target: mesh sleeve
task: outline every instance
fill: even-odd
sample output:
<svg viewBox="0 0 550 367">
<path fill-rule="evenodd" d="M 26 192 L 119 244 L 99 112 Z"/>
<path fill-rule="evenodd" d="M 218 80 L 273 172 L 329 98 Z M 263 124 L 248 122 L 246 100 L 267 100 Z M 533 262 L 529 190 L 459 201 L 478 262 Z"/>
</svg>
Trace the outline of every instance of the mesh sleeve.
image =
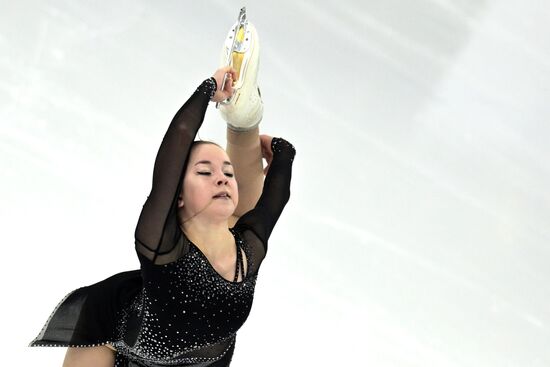
<svg viewBox="0 0 550 367">
<path fill-rule="evenodd" d="M 203 121 L 208 104 L 216 88 L 215 79 L 211 78 L 204 81 L 178 111 L 169 126 L 158 151 L 154 166 L 152 188 L 139 217 L 135 232 L 135 243 L 138 254 L 143 255 L 154 263 L 167 263 L 176 260 L 184 250 L 182 236 L 177 217 L 177 200 L 182 187 L 182 181 L 190 150 L 196 134 Z"/>
<path fill-rule="evenodd" d="M 262 243 L 266 252 L 267 248 L 267 243 L 273 229 L 284 208 L 290 197 L 290 185 L 292 169 L 292 165 L 295 154 L 295 150 L 292 144 L 281 138 L 273 138 L 272 143 L 273 158 L 264 182 L 262 193 L 255 207 L 240 218 L 234 227 L 239 227 L 243 230 L 250 229 Z"/>
</svg>

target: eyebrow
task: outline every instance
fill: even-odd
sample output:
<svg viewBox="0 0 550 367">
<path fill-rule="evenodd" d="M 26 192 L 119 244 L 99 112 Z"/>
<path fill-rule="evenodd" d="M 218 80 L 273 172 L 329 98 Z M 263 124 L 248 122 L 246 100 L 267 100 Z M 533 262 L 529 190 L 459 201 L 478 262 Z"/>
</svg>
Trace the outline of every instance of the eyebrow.
<svg viewBox="0 0 550 367">
<path fill-rule="evenodd" d="M 203 164 L 212 164 L 212 162 L 208 160 L 202 160 L 198 162 L 194 165 Z M 223 165 L 227 165 L 232 166 L 231 162 L 227 161 L 225 161 L 224 160 Z"/>
</svg>

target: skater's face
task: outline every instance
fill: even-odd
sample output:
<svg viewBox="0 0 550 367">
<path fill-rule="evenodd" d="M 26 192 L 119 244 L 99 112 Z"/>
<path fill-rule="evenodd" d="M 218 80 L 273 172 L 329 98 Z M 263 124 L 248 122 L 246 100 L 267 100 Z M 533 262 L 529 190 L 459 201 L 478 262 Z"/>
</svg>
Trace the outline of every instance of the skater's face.
<svg viewBox="0 0 550 367">
<path fill-rule="evenodd" d="M 182 192 L 178 201 L 181 219 L 186 222 L 190 217 L 205 219 L 211 221 L 227 220 L 233 213 L 238 203 L 238 190 L 233 167 L 226 152 L 216 144 L 195 144 L 191 151 L 183 182 Z"/>
</svg>

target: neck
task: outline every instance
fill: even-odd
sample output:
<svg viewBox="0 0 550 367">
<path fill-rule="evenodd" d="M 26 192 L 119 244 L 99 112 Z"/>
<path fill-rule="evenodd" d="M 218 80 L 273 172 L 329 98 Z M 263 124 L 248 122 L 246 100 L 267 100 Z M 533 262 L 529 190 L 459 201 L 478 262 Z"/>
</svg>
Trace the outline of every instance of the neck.
<svg viewBox="0 0 550 367">
<path fill-rule="evenodd" d="M 229 230 L 227 220 L 218 222 L 207 222 L 193 219 L 180 225 L 182 229 L 189 240 L 199 247 L 201 251 L 207 255 L 216 255 L 221 253 L 227 251 L 226 245 L 229 239 L 232 239 L 232 235 Z"/>
</svg>

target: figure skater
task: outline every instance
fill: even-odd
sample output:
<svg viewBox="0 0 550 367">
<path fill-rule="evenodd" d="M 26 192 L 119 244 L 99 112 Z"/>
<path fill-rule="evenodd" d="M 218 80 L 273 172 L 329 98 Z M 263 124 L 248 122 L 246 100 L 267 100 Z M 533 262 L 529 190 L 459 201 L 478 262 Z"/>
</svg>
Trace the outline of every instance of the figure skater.
<svg viewBox="0 0 550 367">
<path fill-rule="evenodd" d="M 249 37 L 238 47 L 224 48 L 225 55 L 233 58 L 233 67 L 222 67 L 201 84 L 175 115 L 162 141 L 154 165 L 152 189 L 141 211 L 135 232 L 135 245 L 141 269 L 117 274 L 96 284 L 78 289 L 68 294 L 55 309 L 42 330 L 31 346 L 68 346 L 63 367 L 160 366 L 229 366 L 234 349 L 237 330 L 243 325 L 251 309 L 258 271 L 267 251 L 268 239 L 290 195 L 291 171 L 295 150 L 286 140 L 259 134 L 258 126 L 263 114 L 263 105 L 257 85 L 258 57 L 259 47 L 257 34 L 251 23 L 246 22 L 244 29 L 239 22 L 232 31 L 235 37 L 241 31 Z M 210 101 L 217 103 L 227 124 L 227 152 L 215 143 L 194 140 L 203 120 Z M 268 162 L 263 170 L 262 157 Z"/>
</svg>

